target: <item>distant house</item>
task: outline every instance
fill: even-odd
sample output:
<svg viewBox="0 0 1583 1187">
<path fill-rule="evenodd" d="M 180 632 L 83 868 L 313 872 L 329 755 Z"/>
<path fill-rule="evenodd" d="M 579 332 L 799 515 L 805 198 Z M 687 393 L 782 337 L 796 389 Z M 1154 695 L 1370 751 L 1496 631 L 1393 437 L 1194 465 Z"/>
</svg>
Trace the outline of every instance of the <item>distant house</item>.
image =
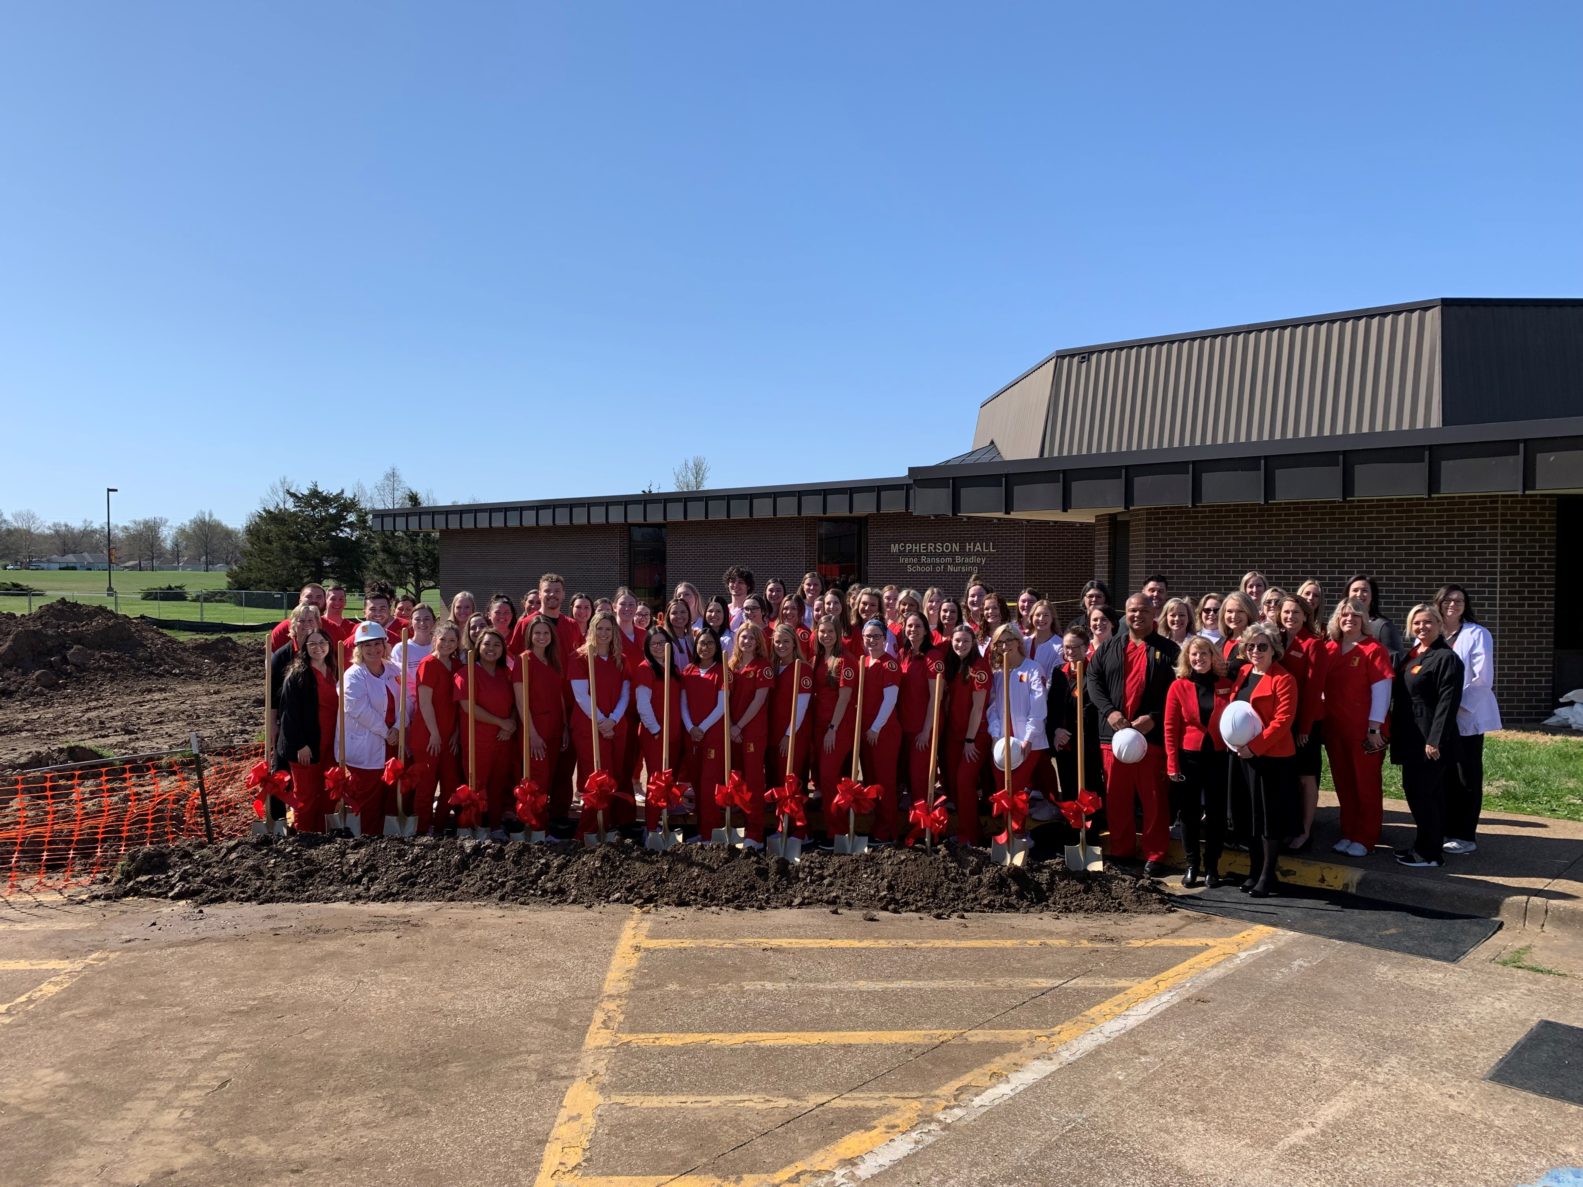
<svg viewBox="0 0 1583 1187">
<path fill-rule="evenodd" d="M 106 566 L 106 557 L 104 553 L 79 552 L 50 556 L 35 561 L 31 567 L 40 570 L 104 570 Z"/>
</svg>

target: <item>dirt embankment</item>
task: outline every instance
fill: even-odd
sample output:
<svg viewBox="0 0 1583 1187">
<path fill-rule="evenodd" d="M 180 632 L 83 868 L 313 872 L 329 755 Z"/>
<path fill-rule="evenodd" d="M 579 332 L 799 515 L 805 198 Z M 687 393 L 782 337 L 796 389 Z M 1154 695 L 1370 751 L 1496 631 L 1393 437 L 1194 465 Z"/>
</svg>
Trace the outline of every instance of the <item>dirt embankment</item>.
<svg viewBox="0 0 1583 1187">
<path fill-rule="evenodd" d="M 236 840 L 213 846 L 191 845 L 142 849 L 127 857 L 101 895 L 153 897 L 200 902 L 485 902 L 648 905 L 748 909 L 811 907 L 947 915 L 976 912 L 1157 913 L 1170 909 L 1165 894 L 1149 883 L 1123 874 L 1070 874 L 1057 860 L 1011 870 L 992 864 L 985 852 L 952 846 L 933 851 L 887 849 L 852 858 L 811 851 L 795 866 L 764 854 L 691 844 L 660 855 L 625 841 L 589 849 L 566 842 L 539 845 L 429 839 L 404 842 L 369 837 L 350 841 L 306 836 Z"/>
<path fill-rule="evenodd" d="M 208 746 L 226 746 L 251 739 L 262 726 L 262 643 L 247 646 L 225 636 L 186 644 L 154 627 L 98 607 L 59 600 L 28 615 L 0 613 L 0 769 L 39 766 L 94 756 L 94 747 L 125 755 L 187 745 L 189 733 L 198 732 Z"/>
</svg>

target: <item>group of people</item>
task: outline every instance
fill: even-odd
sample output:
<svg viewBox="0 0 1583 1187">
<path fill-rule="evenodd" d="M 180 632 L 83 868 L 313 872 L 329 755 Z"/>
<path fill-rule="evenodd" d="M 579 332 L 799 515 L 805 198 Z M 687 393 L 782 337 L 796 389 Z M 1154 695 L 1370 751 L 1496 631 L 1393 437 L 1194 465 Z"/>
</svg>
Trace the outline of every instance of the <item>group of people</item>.
<svg viewBox="0 0 1583 1187">
<path fill-rule="evenodd" d="M 1080 798 L 1110 830 L 1106 857 L 1157 874 L 1179 819 L 1190 884 L 1218 885 L 1225 847 L 1253 850 L 1247 892 L 1273 894 L 1278 853 L 1310 849 L 1321 765 L 1327 756 L 1342 812 L 1337 851 L 1364 857 L 1381 839 L 1383 759 L 1399 762 L 1417 836 L 1395 859 L 1425 869 L 1474 850 L 1482 795 L 1482 734 L 1501 727 L 1493 693 L 1493 645 L 1463 588 L 1450 583 L 1410 610 L 1400 628 L 1382 613 L 1376 580 L 1360 573 L 1327 612 L 1317 580 L 1286 592 L 1252 571 L 1229 593 L 1174 597 L 1160 574 L 1116 606 L 1104 581 L 1088 581 L 1063 628 L 1057 602 L 1028 587 L 1012 601 L 975 576 L 958 599 L 940 588 L 829 587 L 812 571 L 793 586 L 733 565 L 712 598 L 683 581 L 658 613 L 623 587 L 607 598 L 573 592 L 552 572 L 521 598 L 455 593 L 443 613 L 378 583 L 365 589 L 361 621 L 344 617 L 345 590 L 311 583 L 272 637 L 270 746 L 275 769 L 289 775 L 295 829 L 321 831 L 336 802 L 362 804 L 362 831 L 379 831 L 386 815 L 414 816 L 420 834 L 455 829 L 457 788 L 477 794 L 483 826 L 502 839 L 521 826 L 511 792 L 524 777 L 547 791 L 551 830 L 579 837 L 595 824 L 575 807 L 596 771 L 617 789 L 598 827 L 657 829 L 660 811 L 645 793 L 654 775 L 666 770 L 692 793 L 669 811 L 703 841 L 722 823 L 715 788 L 735 782 L 749 847 L 777 826 L 766 791 L 793 781 L 819 806 L 827 838 L 848 826 L 832 809 L 843 777 L 856 774 L 875 793 L 866 829 L 876 844 L 909 839 L 907 803 L 949 806 L 958 842 L 980 844 L 984 811 L 997 791 L 1026 796 L 1030 821 L 1058 832 L 1082 826 L 1060 804 Z M 1222 734 L 1222 716 L 1237 701 L 1252 709 L 1258 733 L 1233 747 Z"/>
</svg>

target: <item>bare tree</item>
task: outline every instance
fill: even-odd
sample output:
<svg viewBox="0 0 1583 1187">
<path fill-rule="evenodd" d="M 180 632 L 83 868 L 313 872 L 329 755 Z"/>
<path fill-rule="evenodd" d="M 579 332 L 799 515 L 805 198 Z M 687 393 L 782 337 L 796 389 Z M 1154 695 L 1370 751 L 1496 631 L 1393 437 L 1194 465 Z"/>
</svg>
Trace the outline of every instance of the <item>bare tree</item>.
<svg viewBox="0 0 1583 1187">
<path fill-rule="evenodd" d="M 693 491 L 705 489 L 710 473 L 710 466 L 706 458 L 701 455 L 696 455 L 685 460 L 673 470 L 675 489 L 679 491 Z"/>
<path fill-rule="evenodd" d="M 102 544 L 102 526 L 87 520 L 75 525 L 60 520 L 50 524 L 48 529 L 53 547 L 58 554 L 66 554 L 87 552 Z"/>
<path fill-rule="evenodd" d="M 233 531 L 210 511 L 200 511 L 175 531 L 183 537 L 189 559 L 198 559 L 206 572 L 216 563 L 221 563 L 221 544 L 225 533 Z"/>
<path fill-rule="evenodd" d="M 11 524 L 14 534 L 14 549 L 18 562 L 25 567 L 29 567 L 38 559 L 42 549 L 47 545 L 46 527 L 42 517 L 30 510 L 25 509 L 12 513 Z"/>
<path fill-rule="evenodd" d="M 221 523 L 211 554 L 213 560 L 227 568 L 233 567 L 240 561 L 244 539 L 243 535 L 237 528 Z"/>
<path fill-rule="evenodd" d="M 137 563 L 140 571 L 145 567 L 154 568 L 165 558 L 167 551 L 167 531 L 168 521 L 162 517 L 145 517 L 126 524 L 121 531 L 122 549 Z"/>
</svg>

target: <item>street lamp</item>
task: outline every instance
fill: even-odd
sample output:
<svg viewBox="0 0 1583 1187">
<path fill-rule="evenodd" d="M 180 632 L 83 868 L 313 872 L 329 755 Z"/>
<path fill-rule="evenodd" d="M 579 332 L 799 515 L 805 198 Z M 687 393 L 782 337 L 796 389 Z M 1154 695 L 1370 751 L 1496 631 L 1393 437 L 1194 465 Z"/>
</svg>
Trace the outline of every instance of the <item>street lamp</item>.
<svg viewBox="0 0 1583 1187">
<path fill-rule="evenodd" d="M 118 488 L 106 488 L 106 562 L 107 584 L 106 596 L 114 598 L 116 592 L 113 585 L 113 546 L 111 530 L 111 495 L 118 492 Z"/>
</svg>

